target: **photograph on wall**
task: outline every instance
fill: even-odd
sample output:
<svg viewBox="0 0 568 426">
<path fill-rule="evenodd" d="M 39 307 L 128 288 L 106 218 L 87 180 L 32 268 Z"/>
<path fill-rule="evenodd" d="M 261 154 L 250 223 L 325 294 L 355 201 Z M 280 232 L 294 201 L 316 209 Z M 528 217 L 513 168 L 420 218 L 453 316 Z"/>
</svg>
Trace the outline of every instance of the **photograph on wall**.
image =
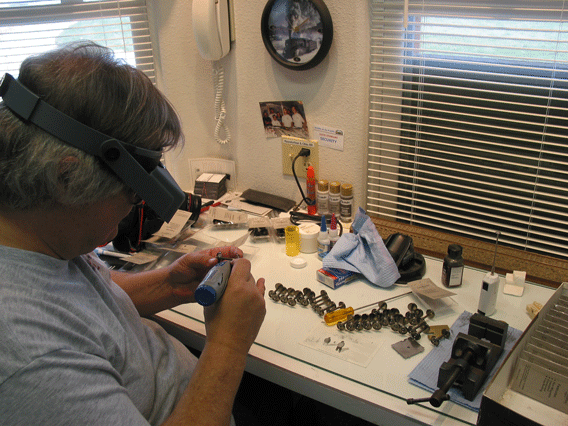
<svg viewBox="0 0 568 426">
<path fill-rule="evenodd" d="M 272 101 L 270 102 L 260 102 L 260 108 L 266 136 L 270 138 L 275 138 L 283 136 L 290 136 L 300 138 L 309 139 L 308 127 L 305 115 L 304 107 L 302 101 Z"/>
</svg>

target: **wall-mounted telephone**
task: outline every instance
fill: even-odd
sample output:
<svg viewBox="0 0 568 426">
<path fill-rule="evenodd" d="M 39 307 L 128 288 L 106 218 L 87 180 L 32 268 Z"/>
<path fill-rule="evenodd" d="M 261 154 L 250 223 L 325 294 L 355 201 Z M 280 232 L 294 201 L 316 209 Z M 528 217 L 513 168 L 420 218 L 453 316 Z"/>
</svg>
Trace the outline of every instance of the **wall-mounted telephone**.
<svg viewBox="0 0 568 426">
<path fill-rule="evenodd" d="M 192 9 L 192 17 L 194 34 L 199 52 L 204 59 L 213 61 L 217 61 L 229 53 L 231 38 L 229 0 L 193 0 Z M 231 138 L 229 130 L 225 122 L 226 116 L 226 112 L 225 103 L 223 99 L 224 81 L 224 72 L 222 67 L 218 63 L 213 70 L 215 89 L 215 115 L 216 125 L 214 135 L 216 141 L 220 144 L 225 144 L 229 142 Z M 225 138 L 220 137 L 221 131 L 224 131 Z"/>
<path fill-rule="evenodd" d="M 199 52 L 204 59 L 215 61 L 220 59 L 226 55 L 230 49 L 229 0 L 193 0 L 192 9 L 192 21 L 194 34 Z"/>
</svg>

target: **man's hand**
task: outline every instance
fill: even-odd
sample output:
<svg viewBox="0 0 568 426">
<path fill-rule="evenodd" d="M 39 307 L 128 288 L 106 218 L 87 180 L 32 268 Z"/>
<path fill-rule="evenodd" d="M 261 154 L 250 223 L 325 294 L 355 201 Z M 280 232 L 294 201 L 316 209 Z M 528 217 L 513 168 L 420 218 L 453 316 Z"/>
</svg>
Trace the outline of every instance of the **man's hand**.
<svg viewBox="0 0 568 426">
<path fill-rule="evenodd" d="M 237 259 L 234 263 L 227 287 L 222 298 L 211 306 L 205 308 L 205 320 L 208 344 L 223 345 L 241 353 L 247 353 L 258 334 L 266 313 L 266 309 L 264 297 L 265 291 L 265 280 L 261 277 L 257 282 L 252 275 L 250 262 L 245 259 Z"/>
<path fill-rule="evenodd" d="M 184 256 L 173 263 L 168 267 L 169 271 L 167 281 L 172 288 L 172 293 L 179 299 L 179 303 L 188 303 L 195 302 L 194 295 L 195 290 L 210 269 L 218 263 L 217 255 L 220 253 L 222 257 L 235 259 L 243 257 L 243 252 L 236 247 L 230 246 L 225 247 L 215 248 L 192 253 Z"/>
</svg>

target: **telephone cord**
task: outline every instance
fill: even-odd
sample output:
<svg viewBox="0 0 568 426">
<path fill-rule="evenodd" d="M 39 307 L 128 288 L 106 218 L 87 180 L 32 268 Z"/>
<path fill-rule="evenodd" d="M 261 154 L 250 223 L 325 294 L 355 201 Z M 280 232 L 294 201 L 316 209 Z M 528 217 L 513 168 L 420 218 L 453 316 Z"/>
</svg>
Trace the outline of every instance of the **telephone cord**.
<svg viewBox="0 0 568 426">
<path fill-rule="evenodd" d="M 215 140 L 220 144 L 227 144 L 231 138 L 229 129 L 225 122 L 226 116 L 226 111 L 225 102 L 223 98 L 224 82 L 224 71 L 222 67 L 219 66 L 213 69 L 213 73 L 215 90 L 215 114 L 217 122 L 214 133 Z M 220 135 L 221 130 L 223 130 L 226 138 L 222 139 Z"/>
</svg>

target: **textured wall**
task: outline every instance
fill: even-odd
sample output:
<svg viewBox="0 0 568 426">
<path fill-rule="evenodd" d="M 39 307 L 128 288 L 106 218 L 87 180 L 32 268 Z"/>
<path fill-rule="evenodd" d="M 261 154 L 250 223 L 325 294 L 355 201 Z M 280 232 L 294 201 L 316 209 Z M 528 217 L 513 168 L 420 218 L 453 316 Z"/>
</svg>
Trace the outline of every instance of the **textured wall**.
<svg viewBox="0 0 568 426">
<path fill-rule="evenodd" d="M 235 41 L 228 56 L 218 61 L 225 71 L 225 97 L 228 113 L 227 121 L 232 134 L 232 143 L 222 146 L 214 142 L 214 102 L 212 64 L 200 57 L 194 42 L 191 23 L 191 1 L 185 0 L 160 1 L 151 0 L 157 54 L 159 59 L 159 84 L 175 106 L 182 119 L 187 140 L 185 147 L 169 156 L 168 165 L 184 189 L 191 188 L 187 163 L 188 158 L 217 157 L 237 161 L 238 190 L 251 188 L 299 200 L 300 196 L 293 178 L 282 174 L 280 139 L 265 138 L 258 102 L 278 100 L 303 100 L 311 135 L 313 123 L 342 129 L 345 133 L 344 152 L 320 147 L 320 178 L 353 183 L 356 205 L 364 206 L 366 156 L 369 61 L 369 6 L 367 1 L 325 0 L 334 21 L 334 38 L 330 52 L 325 60 L 313 69 L 299 72 L 286 69 L 274 62 L 265 50 L 260 33 L 260 20 L 266 0 L 234 0 Z"/>
</svg>

